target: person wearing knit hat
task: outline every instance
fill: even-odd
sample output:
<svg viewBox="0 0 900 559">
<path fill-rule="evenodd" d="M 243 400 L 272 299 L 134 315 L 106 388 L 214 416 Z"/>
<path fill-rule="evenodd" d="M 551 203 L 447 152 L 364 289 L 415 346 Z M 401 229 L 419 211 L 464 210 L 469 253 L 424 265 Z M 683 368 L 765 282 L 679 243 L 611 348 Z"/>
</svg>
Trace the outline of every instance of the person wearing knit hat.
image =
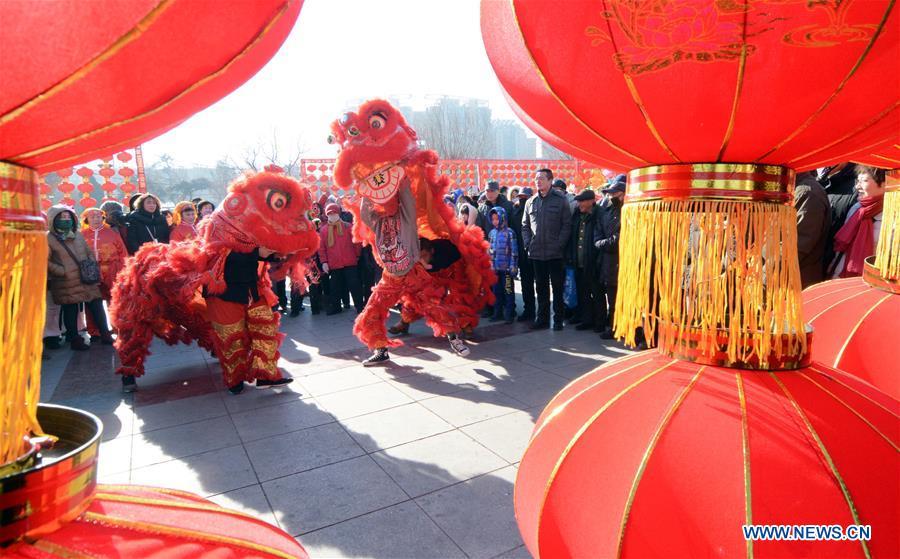
<svg viewBox="0 0 900 559">
<path fill-rule="evenodd" d="M 195 207 L 192 202 L 183 201 L 176 204 L 173 214 L 173 226 L 170 232 L 170 242 L 177 242 L 193 238 L 197 235 L 195 224 L 197 213 Z"/>
<path fill-rule="evenodd" d="M 197 209 L 198 215 L 197 222 L 209 216 L 215 209 L 215 204 L 207 200 L 204 200 L 195 205 Z"/>
<path fill-rule="evenodd" d="M 92 251 L 100 269 L 100 281 L 99 286 L 102 299 L 106 302 L 110 303 L 113 284 L 116 276 L 125 266 L 125 260 L 128 255 L 127 250 L 118 232 L 109 227 L 104 220 L 105 216 L 103 210 L 96 208 L 88 208 L 82 214 L 82 234 Z M 87 313 L 87 325 L 92 341 L 99 341 L 100 333 L 91 313 Z"/>
<path fill-rule="evenodd" d="M 107 224 L 113 231 L 117 232 L 122 240 L 123 244 L 127 247 L 127 218 L 125 214 L 123 205 L 114 200 L 108 200 L 99 207 L 104 214 L 104 218 Z"/>
<path fill-rule="evenodd" d="M 361 252 L 361 245 L 352 241 L 351 224 L 341 219 L 339 205 L 333 202 L 326 205 L 325 210 L 326 222 L 319 231 L 320 237 L 319 256 L 323 272 L 328 274 L 330 289 L 327 305 L 326 314 L 330 315 L 340 313 L 342 309 L 341 302 L 344 294 L 349 291 L 357 312 L 361 312 L 363 307 L 362 293 L 357 266 Z"/>
</svg>

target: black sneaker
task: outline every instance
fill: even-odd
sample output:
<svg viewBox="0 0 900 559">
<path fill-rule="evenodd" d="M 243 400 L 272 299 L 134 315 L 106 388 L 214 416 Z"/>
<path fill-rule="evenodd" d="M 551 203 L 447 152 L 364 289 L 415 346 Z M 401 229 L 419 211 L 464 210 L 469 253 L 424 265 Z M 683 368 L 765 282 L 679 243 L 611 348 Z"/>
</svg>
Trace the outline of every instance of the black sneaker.
<svg viewBox="0 0 900 559">
<path fill-rule="evenodd" d="M 555 322 L 553 325 L 552 330 L 555 331 L 562 331 L 564 327 L 562 322 Z"/>
<path fill-rule="evenodd" d="M 373 355 L 368 358 L 362 362 L 362 365 L 366 367 L 377 365 L 384 363 L 390 360 L 387 348 L 379 348 L 374 351 Z"/>
<path fill-rule="evenodd" d="M 516 318 L 517 322 L 531 322 L 535 319 L 533 315 L 524 314 Z"/>
<path fill-rule="evenodd" d="M 578 324 L 575 328 L 577 331 L 581 331 L 590 330 L 594 329 L 594 325 L 590 323 L 585 323 L 583 322 Z"/>
<path fill-rule="evenodd" d="M 603 330 L 600 335 L 601 339 L 605 339 L 607 340 L 615 338 L 611 329 L 607 328 L 607 329 Z"/>
<path fill-rule="evenodd" d="M 276 380 L 256 379 L 256 389 L 266 389 L 268 388 L 284 386 L 293 382 L 294 379 L 289 377 L 285 377 Z"/>
<path fill-rule="evenodd" d="M 543 322 L 535 322 L 529 326 L 530 331 L 531 330 L 541 330 L 549 328 L 549 323 Z"/>
<path fill-rule="evenodd" d="M 244 389 L 244 383 L 243 381 L 239 381 L 238 383 L 228 388 L 228 392 L 233 395 L 237 395 L 241 393 Z"/>
<path fill-rule="evenodd" d="M 125 393 L 131 393 L 137 390 L 136 378 L 132 375 L 123 375 L 121 380 L 122 384 L 122 391 Z"/>
<path fill-rule="evenodd" d="M 88 350 L 90 346 L 85 342 L 83 338 L 79 335 L 73 339 L 70 343 L 70 349 L 77 351 L 83 351 Z"/>
<path fill-rule="evenodd" d="M 60 338 L 58 336 L 54 337 L 50 337 L 44 338 L 44 348 L 54 350 L 61 348 Z"/>
<path fill-rule="evenodd" d="M 296 307 L 291 309 L 290 313 L 290 317 L 297 317 L 300 313 L 302 311 L 302 307 L 296 308 Z"/>
</svg>

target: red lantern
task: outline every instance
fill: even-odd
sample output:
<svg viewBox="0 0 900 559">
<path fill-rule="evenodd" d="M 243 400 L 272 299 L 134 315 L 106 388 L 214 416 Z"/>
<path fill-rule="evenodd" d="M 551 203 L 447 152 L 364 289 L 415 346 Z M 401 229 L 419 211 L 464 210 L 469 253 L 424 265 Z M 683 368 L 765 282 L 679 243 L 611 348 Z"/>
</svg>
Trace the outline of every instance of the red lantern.
<svg viewBox="0 0 900 559">
<path fill-rule="evenodd" d="M 4 87 L 0 91 L 0 159 L 44 172 L 107 155 L 162 133 L 232 91 L 258 71 L 274 55 L 293 26 L 302 5 L 302 0 L 261 0 L 252 2 L 204 3 L 181 0 L 162 2 L 155 0 L 95 0 L 87 10 L 80 2 L 69 0 L 35 8 L 31 2 L 0 2 L 0 20 L 6 23 L 0 46 L 0 75 L 4 76 Z M 197 33 L 196 29 L 216 29 L 215 33 Z M 120 154 L 119 159 L 126 162 L 132 156 Z M 42 40 L 33 40 L 37 31 Z"/>
<path fill-rule="evenodd" d="M 896 139 L 900 79 L 896 72 L 885 72 L 885 61 L 900 60 L 900 15 L 889 0 L 823 3 L 754 1 L 742 2 L 712 2 L 697 0 L 659 3 L 592 0 L 559 4 L 513 0 L 506 2 L 483 1 L 481 8 L 483 37 L 490 60 L 513 108 L 541 138 L 576 157 L 622 169 L 681 162 L 734 162 L 779 164 L 801 170 L 844 159 L 882 140 Z M 816 75 L 802 96 L 796 94 L 798 76 Z M 546 33 L 546 21 L 553 19 L 555 33 Z M 604 103 L 596 102 L 596 91 L 603 91 Z M 572 40 L 557 41 L 560 34 Z"/>
<path fill-rule="evenodd" d="M 0 41 L 0 76 L 0 234 L 0 261 L 11 264 L 2 272 L 0 302 L 16 328 L 16 336 L 0 335 L 2 374 L 14 380 L 0 388 L 0 400 L 13 402 L 0 419 L 4 439 L 9 435 L 7 417 L 16 419 L 14 438 L 29 442 L 21 447 L 28 461 L 17 461 L 18 446 L 4 444 L 0 461 L 0 546 L 28 537 L 0 554 L 29 557 L 189 557 L 212 556 L 245 557 L 306 557 L 301 546 L 290 536 L 257 520 L 230 513 L 197 497 L 163 490 L 107 488 L 95 496 L 97 431 L 91 444 L 63 445 L 63 435 L 82 434 L 76 424 L 62 423 L 58 446 L 37 456 L 33 439 L 41 435 L 35 412 L 34 390 L 15 400 L 8 388 L 40 385 L 40 350 L 47 252 L 46 236 L 38 205 L 37 173 L 60 169 L 62 202 L 73 206 L 70 165 L 109 155 L 161 134 L 227 94 L 249 79 L 274 55 L 293 27 L 303 0 L 273 0 L 198 2 L 191 0 L 91 0 L 62 0 L 48 3 L 0 2 L 0 20 L 5 25 Z M 71 486 L 62 488 L 44 474 L 55 469 Z M 79 169 L 83 194 L 93 170 Z M 134 187 L 126 182 L 134 172 L 121 170 L 126 196 Z M 117 160 L 127 163 L 132 154 L 118 153 Z M 81 203 L 88 208 L 97 202 L 86 197 Z"/>
<path fill-rule="evenodd" d="M 534 557 L 776 557 L 799 556 L 832 557 L 897 557 L 900 549 L 895 533 L 900 519 L 895 499 L 900 489 L 897 418 L 900 404 L 852 377 L 817 363 L 794 371 L 764 372 L 720 368 L 670 359 L 649 351 L 608 363 L 571 383 L 551 401 L 537 422 L 532 438 L 520 464 L 515 490 L 515 511 L 525 544 Z M 871 541 L 744 541 L 742 524 L 871 524 Z"/>
<path fill-rule="evenodd" d="M 86 512 L 60 529 L 32 543 L 21 543 L 4 550 L 4 556 L 13 559 L 29 559 L 35 557 L 147 557 L 164 556 L 168 559 L 185 559 L 214 556 L 306 559 L 308 555 L 293 538 L 282 531 L 250 515 L 229 510 L 190 493 L 160 488 L 136 486 L 108 486 L 100 485 Z"/>
</svg>

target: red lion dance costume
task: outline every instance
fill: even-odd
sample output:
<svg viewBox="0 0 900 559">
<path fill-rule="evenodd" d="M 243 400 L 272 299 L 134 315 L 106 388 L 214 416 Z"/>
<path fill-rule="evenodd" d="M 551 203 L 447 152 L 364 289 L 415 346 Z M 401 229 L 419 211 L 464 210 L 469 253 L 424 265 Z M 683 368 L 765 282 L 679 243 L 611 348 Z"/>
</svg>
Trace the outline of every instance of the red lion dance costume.
<svg viewBox="0 0 900 559">
<path fill-rule="evenodd" d="M 202 221 L 196 238 L 175 244 L 146 244 L 129 261 L 118 277 L 113 293 L 111 312 L 121 331 L 115 345 L 122 363 L 118 370 L 126 390 L 144 371 L 144 363 L 154 334 L 170 344 L 198 342 L 201 347 L 214 352 L 221 364 L 226 387 L 232 388 L 259 379 L 268 383 L 282 379 L 277 364 L 281 336 L 278 332 L 280 315 L 270 309 L 278 301 L 271 289 L 266 263 L 256 256 L 261 248 L 287 257 L 287 265 L 299 270 L 297 276 L 302 277 L 305 260 L 318 249 L 318 235 L 306 215 L 312 205 L 309 192 L 293 179 L 280 174 L 264 172 L 239 178 L 229 186 L 229 192 L 222 204 L 210 217 Z M 233 289 L 230 267 L 237 256 L 245 260 L 244 266 L 255 266 L 255 279 L 248 288 L 253 296 L 244 298 L 244 303 L 230 302 L 225 294 Z"/>
<path fill-rule="evenodd" d="M 402 301 L 405 319 L 422 315 L 437 337 L 450 335 L 452 348 L 464 356 L 468 351 L 455 336 L 456 332 L 477 326 L 480 308 L 493 302 L 491 286 L 496 281 L 481 230 L 473 226 L 465 226 L 455 218 L 453 210 L 442 201 L 448 190 L 449 179 L 437 175 L 437 152 L 417 149 L 417 135 L 397 110 L 386 101 L 376 99 L 364 103 L 356 113 L 347 113 L 333 123 L 329 142 L 340 146 L 334 173 L 335 183 L 343 189 L 355 184 L 361 203 L 347 204 L 354 215 L 353 235 L 356 242 L 373 245 L 373 255 L 385 271 L 365 308 L 354 324 L 354 335 L 377 353 L 364 364 L 387 360 L 387 348 L 402 345 L 401 341 L 388 338 L 385 323 L 391 307 Z M 426 261 L 432 250 L 419 251 L 419 242 L 434 248 L 435 256 L 444 246 L 452 255 L 445 261 L 453 263 L 439 269 Z M 410 218 L 414 231 L 405 231 Z"/>
</svg>

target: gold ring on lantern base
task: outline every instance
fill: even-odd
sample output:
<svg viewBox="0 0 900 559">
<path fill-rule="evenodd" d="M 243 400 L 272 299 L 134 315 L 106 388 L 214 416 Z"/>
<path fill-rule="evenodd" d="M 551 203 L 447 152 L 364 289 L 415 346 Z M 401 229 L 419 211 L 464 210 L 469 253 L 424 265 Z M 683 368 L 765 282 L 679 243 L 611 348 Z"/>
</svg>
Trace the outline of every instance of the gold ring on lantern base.
<svg viewBox="0 0 900 559">
<path fill-rule="evenodd" d="M 87 509 L 96 487 L 98 453 L 102 428 L 101 420 L 87 412 L 59 405 L 39 404 L 37 418 L 45 430 L 59 439 L 50 449 L 42 449 L 32 460 L 36 462 L 26 469 L 0 477 L 0 548 L 24 537 L 38 537 L 58 529 L 60 525 L 73 519 Z"/>
<path fill-rule="evenodd" d="M 728 163 L 698 163 L 694 164 L 676 164 L 652 166 L 634 169 L 628 175 L 626 202 L 633 202 L 653 200 L 683 200 L 690 199 L 746 201 L 761 201 L 787 204 L 792 203 L 795 178 L 793 170 L 782 166 L 772 165 Z"/>
</svg>

